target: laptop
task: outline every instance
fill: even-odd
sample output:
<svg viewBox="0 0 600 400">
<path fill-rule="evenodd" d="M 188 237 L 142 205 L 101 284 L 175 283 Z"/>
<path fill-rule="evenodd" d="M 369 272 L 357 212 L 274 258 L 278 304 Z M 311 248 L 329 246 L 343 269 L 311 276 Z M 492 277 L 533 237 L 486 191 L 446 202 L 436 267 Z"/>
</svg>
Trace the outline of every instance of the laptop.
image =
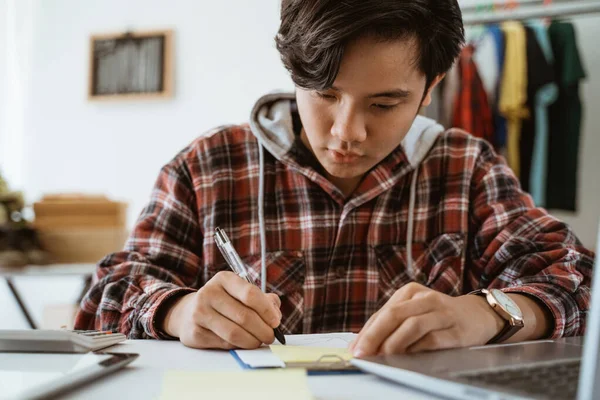
<svg viewBox="0 0 600 400">
<path fill-rule="evenodd" d="M 375 356 L 351 360 L 352 364 L 364 371 L 392 381 L 446 398 L 457 399 L 575 399 L 583 400 L 600 399 L 600 372 L 598 366 L 600 359 L 600 256 L 596 256 L 592 282 L 598 284 L 598 289 L 592 290 L 591 309 L 588 315 L 585 337 L 578 337 L 484 346 L 429 352 L 407 355 Z M 600 252 L 600 226 L 596 249 Z"/>
</svg>

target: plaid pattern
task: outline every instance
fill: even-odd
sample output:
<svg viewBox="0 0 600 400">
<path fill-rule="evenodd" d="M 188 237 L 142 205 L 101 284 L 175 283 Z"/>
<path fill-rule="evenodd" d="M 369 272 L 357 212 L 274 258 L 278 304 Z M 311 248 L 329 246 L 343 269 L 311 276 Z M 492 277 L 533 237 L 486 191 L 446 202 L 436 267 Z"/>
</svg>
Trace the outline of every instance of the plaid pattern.
<svg viewBox="0 0 600 400">
<path fill-rule="evenodd" d="M 407 282 L 415 281 L 455 297 L 482 286 L 529 294 L 546 304 L 556 319 L 552 337 L 583 334 L 589 301 L 593 253 L 583 248 L 569 227 L 533 206 L 530 196 L 521 191 L 517 179 L 488 143 L 456 129 L 442 133 L 419 167 L 416 194 L 412 271 L 406 268 L 408 207 L 411 178 L 414 171 L 400 146 L 366 176 L 349 201 L 313 167 L 316 160 L 297 148 L 279 161 L 265 153 L 265 216 L 267 247 L 268 290 L 282 296 L 283 333 L 310 333 L 340 331 L 359 331 L 368 318 Z M 123 251 L 108 256 L 98 264 L 96 282 L 82 302 L 75 328 L 118 330 L 133 338 L 166 338 L 154 321 L 161 306 L 168 298 L 197 290 L 226 265 L 212 238 L 217 226 L 225 230 L 256 280 L 260 280 L 260 246 L 257 209 L 259 162 L 257 141 L 248 126 L 229 126 L 199 138 L 162 169 L 150 199 Z"/>
</svg>

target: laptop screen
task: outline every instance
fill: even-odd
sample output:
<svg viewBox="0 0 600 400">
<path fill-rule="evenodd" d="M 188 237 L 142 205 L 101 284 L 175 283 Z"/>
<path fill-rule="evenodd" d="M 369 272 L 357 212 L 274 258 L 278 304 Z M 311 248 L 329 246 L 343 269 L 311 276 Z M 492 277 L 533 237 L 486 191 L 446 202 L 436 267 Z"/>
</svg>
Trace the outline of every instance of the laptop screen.
<svg viewBox="0 0 600 400">
<path fill-rule="evenodd" d="M 578 395 L 579 400 L 594 399 L 594 393 L 600 393 L 600 369 L 597 367 L 600 362 L 600 261 L 598 254 L 600 250 L 600 225 L 599 227 L 596 248 L 596 258 L 593 273 L 590 310 L 588 313 L 582 362 L 580 371 Z"/>
</svg>

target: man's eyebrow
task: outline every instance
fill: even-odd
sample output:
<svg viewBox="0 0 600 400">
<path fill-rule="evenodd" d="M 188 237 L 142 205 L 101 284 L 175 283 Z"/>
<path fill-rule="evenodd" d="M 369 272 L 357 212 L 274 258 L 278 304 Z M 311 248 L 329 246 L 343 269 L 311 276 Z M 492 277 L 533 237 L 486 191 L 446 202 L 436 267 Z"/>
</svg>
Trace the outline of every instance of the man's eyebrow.
<svg viewBox="0 0 600 400">
<path fill-rule="evenodd" d="M 386 97 L 390 98 L 401 99 L 408 98 L 410 95 L 410 91 L 408 91 L 400 89 L 396 89 L 394 90 L 386 91 L 373 94 L 369 95 L 368 98 Z"/>
<path fill-rule="evenodd" d="M 395 90 L 391 90 L 372 94 L 371 94 L 366 97 L 371 99 L 373 98 L 384 97 L 396 99 L 404 99 L 409 97 L 411 93 L 410 91 L 399 89 L 393 89 Z M 331 86 L 331 89 L 335 91 L 340 92 L 341 90 L 335 86 Z"/>
</svg>

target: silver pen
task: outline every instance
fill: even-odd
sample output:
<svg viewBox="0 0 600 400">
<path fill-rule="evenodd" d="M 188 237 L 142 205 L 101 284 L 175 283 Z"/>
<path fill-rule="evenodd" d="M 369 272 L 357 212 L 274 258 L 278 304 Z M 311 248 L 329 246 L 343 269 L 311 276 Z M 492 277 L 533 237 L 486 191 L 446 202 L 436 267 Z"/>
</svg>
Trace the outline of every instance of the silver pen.
<svg viewBox="0 0 600 400">
<path fill-rule="evenodd" d="M 233 271 L 235 273 L 251 284 L 256 285 L 250 277 L 245 266 L 237 252 L 233 247 L 227 235 L 222 229 L 217 227 L 214 236 L 216 244 L 227 263 Z M 278 341 L 284 345 L 286 344 L 285 336 L 282 333 L 279 328 L 274 328 L 274 334 Z"/>
</svg>

